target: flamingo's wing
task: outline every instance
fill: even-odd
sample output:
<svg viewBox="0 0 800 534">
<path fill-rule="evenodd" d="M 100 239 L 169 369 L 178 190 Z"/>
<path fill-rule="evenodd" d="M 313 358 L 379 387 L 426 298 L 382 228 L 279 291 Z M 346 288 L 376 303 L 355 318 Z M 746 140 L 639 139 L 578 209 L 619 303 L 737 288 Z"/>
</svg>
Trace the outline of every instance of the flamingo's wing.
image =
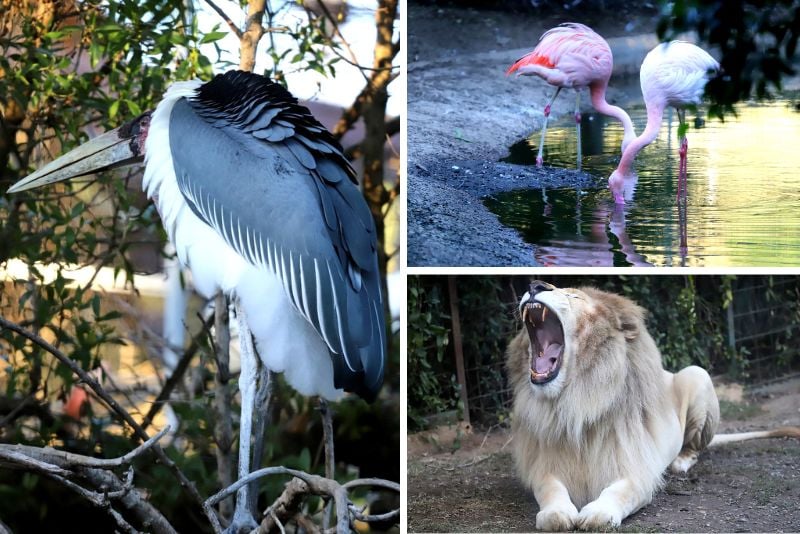
<svg viewBox="0 0 800 534">
<path fill-rule="evenodd" d="M 547 31 L 541 38 L 539 43 L 532 52 L 521 58 L 508 69 L 507 74 L 516 72 L 521 75 L 538 75 L 553 85 L 564 87 L 584 87 L 598 80 L 606 80 L 610 77 L 613 61 L 610 48 L 604 39 L 585 25 L 574 23 L 566 23 Z"/>
</svg>

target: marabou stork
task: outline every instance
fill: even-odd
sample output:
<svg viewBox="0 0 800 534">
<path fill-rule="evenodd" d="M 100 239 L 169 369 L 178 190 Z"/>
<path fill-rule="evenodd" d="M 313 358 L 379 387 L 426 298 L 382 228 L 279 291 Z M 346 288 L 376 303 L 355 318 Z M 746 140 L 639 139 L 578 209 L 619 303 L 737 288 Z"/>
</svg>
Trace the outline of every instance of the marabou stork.
<svg viewBox="0 0 800 534">
<path fill-rule="evenodd" d="M 119 128 L 92 139 L 13 185 L 8 192 L 16 192 L 145 160 L 143 188 L 154 201 L 181 262 L 191 269 L 196 290 L 209 298 L 220 289 L 232 298 L 239 322 L 242 366 L 239 382 L 242 400 L 239 461 L 239 477 L 249 473 L 250 439 L 258 362 L 251 341 L 254 336 L 262 363 L 274 372 L 283 372 L 289 384 L 301 393 L 336 400 L 345 389 L 372 401 L 382 384 L 385 358 L 385 326 L 376 250 L 376 228 L 353 171 L 335 138 L 288 91 L 265 76 L 233 70 L 204 83 L 198 80 L 172 84 L 154 111 L 147 112 Z M 233 527 L 252 526 L 246 485 L 238 492 Z"/>
</svg>

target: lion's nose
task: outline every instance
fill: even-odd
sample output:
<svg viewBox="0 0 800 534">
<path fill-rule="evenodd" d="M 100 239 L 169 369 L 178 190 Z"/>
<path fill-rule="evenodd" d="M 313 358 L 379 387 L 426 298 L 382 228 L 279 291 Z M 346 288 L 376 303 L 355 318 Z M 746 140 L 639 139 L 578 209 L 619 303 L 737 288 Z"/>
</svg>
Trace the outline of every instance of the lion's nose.
<svg viewBox="0 0 800 534">
<path fill-rule="evenodd" d="M 529 284 L 529 293 L 531 297 L 532 297 L 541 292 L 554 290 L 555 286 L 545 282 L 539 280 L 535 280 Z"/>
</svg>

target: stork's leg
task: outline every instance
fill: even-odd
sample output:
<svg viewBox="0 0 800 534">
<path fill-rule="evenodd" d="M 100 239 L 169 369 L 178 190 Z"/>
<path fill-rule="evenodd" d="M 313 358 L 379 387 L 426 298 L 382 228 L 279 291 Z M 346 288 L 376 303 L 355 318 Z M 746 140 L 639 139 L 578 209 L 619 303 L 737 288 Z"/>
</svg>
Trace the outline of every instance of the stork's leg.
<svg viewBox="0 0 800 534">
<path fill-rule="evenodd" d="M 332 415 L 330 407 L 325 399 L 319 397 L 319 407 L 322 419 L 324 441 L 325 463 L 325 477 L 333 480 L 335 476 L 335 461 L 333 431 Z M 333 502 L 331 499 L 326 506 L 324 516 L 323 529 L 327 530 L 330 524 L 333 507 Z"/>
<path fill-rule="evenodd" d="M 581 94 L 579 88 L 576 92 L 576 101 L 575 112 L 574 116 L 576 125 L 577 135 L 577 169 L 579 172 L 582 168 L 582 157 L 581 124 L 580 102 L 580 98 Z"/>
<path fill-rule="evenodd" d="M 543 148 L 548 121 L 549 116 L 551 111 L 551 107 L 558 95 L 562 87 L 558 87 L 554 95 L 548 104 L 544 107 L 544 123 L 542 128 L 540 141 L 537 158 L 536 159 L 536 166 L 541 167 L 543 163 Z"/>
<path fill-rule="evenodd" d="M 263 450 L 264 440 L 266 436 L 266 428 L 269 422 L 270 412 L 270 405 L 272 389 L 272 372 L 264 365 L 260 365 L 259 372 L 258 384 L 256 392 L 254 416 L 254 429 L 253 459 L 251 472 L 260 469 Z M 253 517 L 258 517 L 257 502 L 258 494 L 259 480 L 254 480 L 250 485 L 250 511 Z M 257 361 L 260 361 L 257 354 L 256 355 Z"/>
<path fill-rule="evenodd" d="M 241 368 L 239 382 L 241 401 L 238 476 L 239 480 L 250 473 L 250 458 L 252 427 L 252 421 L 256 390 L 256 383 L 258 372 L 258 363 L 253 345 L 252 336 L 248 326 L 243 308 L 237 299 L 235 306 L 239 330 Z M 249 509 L 249 485 L 244 485 L 238 490 L 234 515 L 229 531 L 235 533 L 243 529 L 252 530 L 258 526 Z"/>
</svg>

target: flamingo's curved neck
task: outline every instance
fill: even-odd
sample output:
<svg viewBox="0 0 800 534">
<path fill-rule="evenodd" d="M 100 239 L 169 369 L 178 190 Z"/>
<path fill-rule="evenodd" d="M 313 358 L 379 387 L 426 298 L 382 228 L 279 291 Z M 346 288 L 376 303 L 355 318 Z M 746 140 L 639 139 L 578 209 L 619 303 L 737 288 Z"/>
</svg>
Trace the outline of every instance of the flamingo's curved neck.
<svg viewBox="0 0 800 534">
<path fill-rule="evenodd" d="M 606 85 L 594 85 L 590 87 L 591 100 L 592 104 L 595 109 L 602 114 L 616 118 L 622 123 L 624 130 L 624 138 L 629 139 L 633 139 L 636 134 L 632 122 L 628 113 L 621 108 L 617 106 L 612 105 L 607 102 L 605 97 L 606 89 Z"/>
<path fill-rule="evenodd" d="M 623 153 L 619 164 L 617 170 L 623 176 L 627 176 L 630 174 L 633 161 L 640 150 L 654 141 L 658 134 L 660 128 L 665 106 L 662 104 L 652 104 L 647 106 L 647 123 L 645 128 L 641 135 L 635 138 L 627 147 Z"/>
</svg>

